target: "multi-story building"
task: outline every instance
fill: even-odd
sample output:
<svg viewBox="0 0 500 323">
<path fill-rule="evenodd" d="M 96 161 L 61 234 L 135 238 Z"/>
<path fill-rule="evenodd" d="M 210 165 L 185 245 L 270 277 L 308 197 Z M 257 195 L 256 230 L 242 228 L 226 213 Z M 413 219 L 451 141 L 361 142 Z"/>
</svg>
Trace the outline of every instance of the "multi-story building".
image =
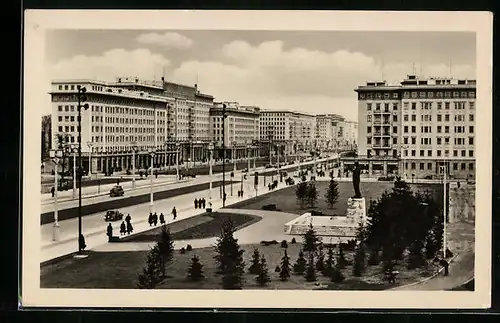
<svg viewBox="0 0 500 323">
<path fill-rule="evenodd" d="M 351 150 L 355 150 L 357 145 L 358 127 L 358 123 L 354 121 L 348 120 L 342 120 L 339 124 L 342 129 L 339 132 L 339 146 L 344 149 Z"/>
<path fill-rule="evenodd" d="M 274 146 L 278 145 L 280 154 L 293 154 L 300 150 L 307 150 L 311 149 L 316 138 L 316 119 L 314 115 L 298 112 L 275 110 L 262 110 L 260 117 L 260 139 L 262 143 L 270 144 Z M 266 154 L 266 150 L 269 151 L 269 146 L 265 147 L 261 153 Z"/>
<path fill-rule="evenodd" d="M 337 141 L 337 122 L 333 116 L 328 114 L 323 114 L 321 115 L 316 115 L 316 130 L 317 146 L 319 149 L 329 151 L 334 149 L 338 146 L 336 145 Z"/>
<path fill-rule="evenodd" d="M 77 86 L 86 87 L 86 102 L 89 106 L 89 110 L 82 110 L 82 141 L 83 167 L 88 169 L 90 156 L 92 161 L 92 171 L 124 170 L 131 168 L 132 150 L 136 149 L 136 168 L 146 168 L 151 164 L 149 151 L 152 147 L 156 153 L 153 159 L 154 165 L 175 165 L 177 143 L 179 147 L 182 161 L 193 157 L 196 161 L 204 158 L 209 136 L 209 110 L 213 103 L 213 97 L 200 93 L 197 88 L 165 82 L 148 82 L 133 78 L 118 78 L 116 82 L 110 83 L 88 80 L 64 80 L 52 82 L 52 123 L 54 133 L 64 133 L 68 144 L 77 144 L 78 129 L 77 120 Z"/>
<path fill-rule="evenodd" d="M 236 102 L 216 102 L 210 110 L 210 124 L 211 140 L 214 144 L 214 159 L 223 159 L 223 141 L 225 141 L 226 153 L 226 158 L 244 158 L 248 156 L 252 157 L 257 156 L 258 152 L 255 146 L 258 142 L 260 130 L 260 108 L 253 106 L 241 106 Z M 225 120 L 225 131 L 223 136 L 224 119 L 222 114 L 224 103 L 226 107 L 227 118 Z"/>
<path fill-rule="evenodd" d="M 475 113 L 476 81 L 445 78 L 419 78 L 414 75 L 410 75 L 398 85 L 390 85 L 385 82 L 369 82 L 355 90 L 358 94 L 358 158 L 368 165 L 370 173 L 378 166 L 386 173 L 391 168 L 407 178 L 440 176 L 440 166 L 446 165 L 449 175 L 455 178 L 474 177 L 475 171 Z"/>
</svg>

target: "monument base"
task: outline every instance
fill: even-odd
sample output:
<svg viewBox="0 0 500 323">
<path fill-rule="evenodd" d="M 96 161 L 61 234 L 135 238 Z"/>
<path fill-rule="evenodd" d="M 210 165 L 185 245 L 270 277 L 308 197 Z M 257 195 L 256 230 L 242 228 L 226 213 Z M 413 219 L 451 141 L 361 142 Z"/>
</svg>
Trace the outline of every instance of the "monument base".
<svg viewBox="0 0 500 323">
<path fill-rule="evenodd" d="M 347 207 L 346 220 L 348 223 L 357 225 L 362 222 L 364 226 L 367 224 L 367 220 L 366 201 L 364 197 L 359 198 L 349 198 L 347 202 Z"/>
</svg>

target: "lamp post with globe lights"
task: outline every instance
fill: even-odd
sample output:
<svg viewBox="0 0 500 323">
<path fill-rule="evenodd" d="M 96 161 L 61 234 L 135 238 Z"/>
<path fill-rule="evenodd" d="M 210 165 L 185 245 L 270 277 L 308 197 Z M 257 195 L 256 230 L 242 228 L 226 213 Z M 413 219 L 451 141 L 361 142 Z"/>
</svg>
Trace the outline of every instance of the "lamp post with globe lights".
<svg viewBox="0 0 500 323">
<path fill-rule="evenodd" d="M 136 152 L 138 149 L 136 142 L 132 142 L 131 146 L 132 154 L 132 188 L 134 189 L 136 188 L 135 173 L 135 166 Z"/>
<path fill-rule="evenodd" d="M 151 162 L 150 165 L 150 170 L 151 168 L 150 175 L 150 203 L 149 205 L 150 213 L 154 213 L 154 206 L 153 187 L 153 178 L 154 162 L 154 158 L 156 154 L 156 152 L 154 148 L 153 147 L 149 147 L 148 150 L 148 154 L 149 152 Z"/>
<path fill-rule="evenodd" d="M 86 88 L 79 85 L 77 86 L 78 94 L 78 108 L 77 106 L 78 114 L 78 157 L 79 161 L 78 178 L 79 197 L 78 200 L 79 201 L 78 208 L 78 247 L 79 253 L 85 248 L 84 243 L 84 238 L 82 232 L 82 192 L 81 187 L 83 171 L 82 170 L 82 148 L 81 146 L 82 142 L 81 133 L 82 129 L 81 124 L 81 112 L 82 108 L 88 111 L 89 107 L 88 103 L 82 103 L 87 101 L 86 92 Z"/>
<path fill-rule="evenodd" d="M 63 156 L 63 151 L 59 149 L 57 150 L 50 150 L 49 155 L 53 162 L 55 166 L 54 177 L 54 214 L 53 237 L 53 241 L 59 241 L 60 235 L 60 228 L 58 220 L 58 165 L 61 160 Z"/>
<path fill-rule="evenodd" d="M 88 175 L 90 179 L 92 176 L 92 155 L 93 143 L 89 141 L 87 144 L 89 148 L 89 164 Z"/>
</svg>

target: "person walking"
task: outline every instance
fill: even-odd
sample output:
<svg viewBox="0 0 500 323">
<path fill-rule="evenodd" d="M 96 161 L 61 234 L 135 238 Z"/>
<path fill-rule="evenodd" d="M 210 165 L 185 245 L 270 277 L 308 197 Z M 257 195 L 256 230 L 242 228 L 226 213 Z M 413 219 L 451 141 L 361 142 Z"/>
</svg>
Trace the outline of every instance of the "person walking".
<svg viewBox="0 0 500 323">
<path fill-rule="evenodd" d="M 156 212 L 155 212 L 153 216 L 153 222 L 154 226 L 157 226 L 158 220 L 158 216 Z"/>
<path fill-rule="evenodd" d="M 195 198 L 194 201 L 194 206 L 196 210 L 198 207 L 198 199 Z"/>
<path fill-rule="evenodd" d="M 148 222 L 151 227 L 153 223 L 153 215 L 150 211 L 148 218 Z"/>
<path fill-rule="evenodd" d="M 125 235 L 126 231 L 126 226 L 124 221 L 123 220 L 120 226 L 120 235 Z"/>
<path fill-rule="evenodd" d="M 165 219 L 163 213 L 162 214 L 161 212 L 159 217 L 160 223 L 161 225 L 165 224 Z"/>
<path fill-rule="evenodd" d="M 111 223 L 109 223 L 107 229 L 107 233 L 106 233 L 108 237 L 108 242 L 111 242 L 113 235 L 113 229 Z"/>
<path fill-rule="evenodd" d="M 53 186 L 51 189 L 52 198 L 56 197 L 55 196 L 55 189 Z"/>
<path fill-rule="evenodd" d="M 80 234 L 79 237 L 79 246 L 82 251 L 85 250 L 86 246 L 85 239 L 83 234 Z"/>
<path fill-rule="evenodd" d="M 131 217 L 130 214 L 127 214 L 126 219 L 125 217 L 125 222 L 130 222 L 131 221 Z"/>
<path fill-rule="evenodd" d="M 133 227 L 130 221 L 126 223 L 126 230 L 128 235 L 130 235 L 133 231 Z"/>
<path fill-rule="evenodd" d="M 175 220 L 177 216 L 177 212 L 175 206 L 174 206 L 172 211 L 173 219 L 174 220 Z"/>
<path fill-rule="evenodd" d="M 206 202 L 205 198 L 202 198 L 202 204 L 204 210 L 206 207 Z"/>
</svg>

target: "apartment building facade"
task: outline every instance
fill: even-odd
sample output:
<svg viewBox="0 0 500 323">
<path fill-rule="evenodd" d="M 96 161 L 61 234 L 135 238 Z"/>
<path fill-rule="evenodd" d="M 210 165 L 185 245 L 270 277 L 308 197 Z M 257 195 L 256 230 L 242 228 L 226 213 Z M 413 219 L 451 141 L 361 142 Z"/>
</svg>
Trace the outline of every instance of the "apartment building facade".
<svg viewBox="0 0 500 323">
<path fill-rule="evenodd" d="M 469 178 L 475 175 L 475 121 L 476 81 L 445 78 L 419 78 L 413 74 L 409 76 L 398 85 L 389 85 L 385 82 L 369 82 L 355 90 L 358 94 L 358 158 L 364 160 L 371 172 L 375 165 L 383 164 L 383 172 L 394 171 L 407 178 L 440 177 L 441 166 L 445 166 L 450 176 L 456 178 Z"/>
<path fill-rule="evenodd" d="M 266 150 L 275 151 L 281 155 L 291 155 L 301 151 L 306 151 L 311 150 L 317 137 L 316 128 L 316 116 L 299 112 L 276 110 L 262 110 L 260 117 L 260 141 L 265 144 L 263 146 L 264 151 L 260 153 L 266 154 Z"/>
<path fill-rule="evenodd" d="M 104 172 L 110 170 L 124 170 L 132 168 L 132 150 L 135 150 L 136 158 L 135 162 L 136 168 L 148 168 L 152 162 L 157 166 L 176 165 L 176 149 L 180 151 L 179 161 L 186 161 L 190 159 L 199 160 L 203 159 L 208 148 L 209 128 L 209 111 L 213 104 L 213 97 L 199 92 L 196 86 L 192 87 L 165 82 L 150 82 L 132 78 L 117 78 L 116 82 L 109 83 L 91 80 L 62 80 L 52 82 L 51 98 L 52 102 L 52 122 L 54 133 L 64 134 L 67 145 L 76 145 L 78 141 L 77 108 L 77 86 L 86 87 L 86 102 L 89 106 L 89 110 L 82 110 L 82 145 L 83 167 L 88 169 L 90 160 L 92 164 L 92 171 Z M 56 136 L 52 137 L 52 147 L 57 147 Z M 152 148 L 156 152 L 152 158 L 149 152 Z"/>
<path fill-rule="evenodd" d="M 258 156 L 258 145 L 260 130 L 260 108 L 255 106 L 242 106 L 237 102 L 216 102 L 210 110 L 210 131 L 211 135 L 210 139 L 214 144 L 214 159 L 223 159 L 223 142 L 227 150 L 225 155 L 227 159 L 238 158 L 254 157 Z M 223 114 L 223 105 L 226 105 L 227 118 L 224 121 Z M 225 124 L 225 130 L 223 135 L 223 128 Z"/>
</svg>

